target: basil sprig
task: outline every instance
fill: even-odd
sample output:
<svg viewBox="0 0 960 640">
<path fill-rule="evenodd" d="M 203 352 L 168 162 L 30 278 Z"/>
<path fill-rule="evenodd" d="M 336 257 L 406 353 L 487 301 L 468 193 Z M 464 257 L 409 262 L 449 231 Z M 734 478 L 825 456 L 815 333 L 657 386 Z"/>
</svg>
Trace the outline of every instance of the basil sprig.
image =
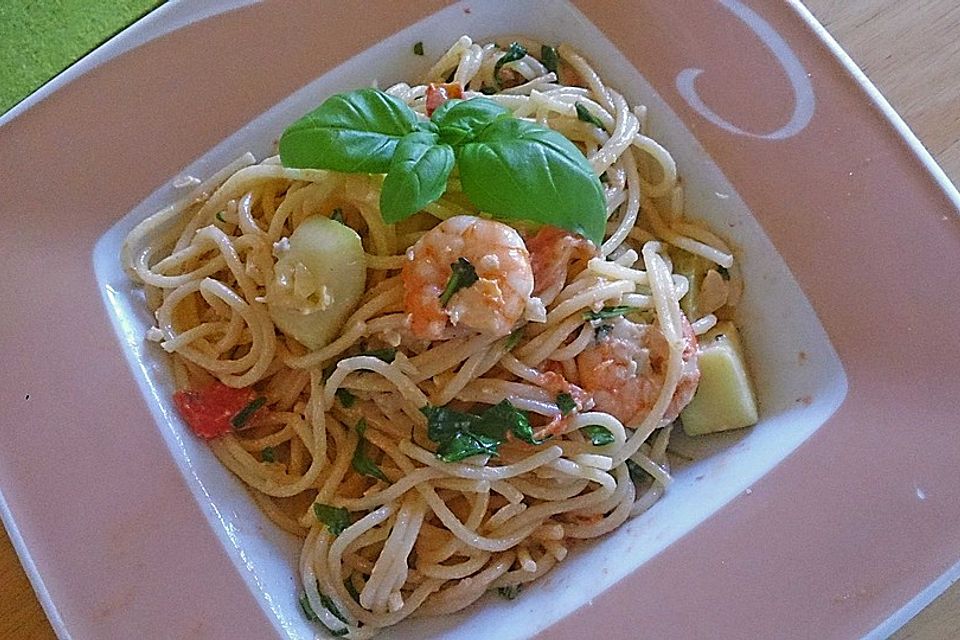
<svg viewBox="0 0 960 640">
<path fill-rule="evenodd" d="M 478 414 L 466 413 L 443 407 L 425 406 L 421 410 L 428 420 L 428 437 L 439 445 L 436 454 L 437 458 L 446 462 L 456 462 L 477 455 L 498 456 L 499 447 L 507 438 L 507 434 L 511 433 L 517 438 L 531 444 L 542 444 L 543 441 L 535 438 L 532 427 L 526 414 L 515 407 L 506 399 Z"/>
<path fill-rule="evenodd" d="M 448 99 L 425 121 L 400 100 L 376 89 L 363 89 L 334 95 L 285 130 L 278 145 L 283 166 L 334 170 L 339 172 L 386 174 L 380 197 L 380 210 L 385 222 L 395 224 L 440 198 L 454 169 L 458 171 L 465 195 L 477 208 L 500 218 L 517 219 L 556 226 L 584 236 L 598 245 L 602 239 L 606 219 L 603 187 L 581 151 L 562 134 L 530 121 L 515 119 L 509 110 L 486 98 Z"/>
</svg>

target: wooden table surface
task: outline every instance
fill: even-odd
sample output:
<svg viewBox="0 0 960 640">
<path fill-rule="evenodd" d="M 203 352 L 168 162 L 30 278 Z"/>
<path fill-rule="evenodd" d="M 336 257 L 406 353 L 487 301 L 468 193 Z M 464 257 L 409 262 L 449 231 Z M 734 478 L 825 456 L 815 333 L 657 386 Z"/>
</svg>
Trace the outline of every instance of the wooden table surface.
<svg viewBox="0 0 960 640">
<path fill-rule="evenodd" d="M 960 3 L 952 0 L 806 0 L 806 4 L 903 117 L 955 184 L 960 184 Z M 5 531 L 0 527 L 0 638 L 49 640 L 55 636 L 30 586 Z M 960 638 L 960 586 L 959 582 L 924 610 L 893 637 L 897 640 L 939 640 L 945 638 Z"/>
</svg>

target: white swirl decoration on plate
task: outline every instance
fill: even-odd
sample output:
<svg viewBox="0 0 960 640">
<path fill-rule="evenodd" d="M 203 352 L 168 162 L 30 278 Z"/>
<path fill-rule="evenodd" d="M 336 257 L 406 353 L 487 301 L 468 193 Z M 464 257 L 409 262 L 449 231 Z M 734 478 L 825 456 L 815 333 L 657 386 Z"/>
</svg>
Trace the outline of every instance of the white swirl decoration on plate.
<svg viewBox="0 0 960 640">
<path fill-rule="evenodd" d="M 720 0 L 720 4 L 731 12 L 752 30 L 766 47 L 772 52 L 783 68 L 791 84 L 795 98 L 795 106 L 791 117 L 785 125 L 770 133 L 756 133 L 744 130 L 726 120 L 714 111 L 701 99 L 695 87 L 696 78 L 703 73 L 703 69 L 688 68 L 677 74 L 676 85 L 679 92 L 692 108 L 705 118 L 717 126 L 729 132 L 755 138 L 771 140 L 781 140 L 794 136 L 805 128 L 812 118 L 815 108 L 815 97 L 812 86 L 805 68 L 786 42 L 774 28 L 755 12 L 737 0 Z"/>
</svg>

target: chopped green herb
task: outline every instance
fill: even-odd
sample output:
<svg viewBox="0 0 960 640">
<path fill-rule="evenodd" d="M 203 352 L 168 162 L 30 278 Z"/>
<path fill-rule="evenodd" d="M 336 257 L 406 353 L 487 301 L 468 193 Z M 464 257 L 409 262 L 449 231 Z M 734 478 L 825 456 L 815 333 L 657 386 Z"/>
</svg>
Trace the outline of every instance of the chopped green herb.
<svg viewBox="0 0 960 640">
<path fill-rule="evenodd" d="M 348 390 L 344 388 L 338 388 L 335 393 L 336 398 L 340 401 L 341 405 L 345 408 L 350 408 L 354 404 L 356 397 Z"/>
<path fill-rule="evenodd" d="M 648 475 L 639 464 L 629 458 L 625 462 L 627 466 L 631 479 L 636 482 L 640 482 Z"/>
<path fill-rule="evenodd" d="M 326 626 L 314 610 L 310 603 L 306 593 L 300 593 L 299 602 L 302 610 L 305 616 L 309 621 L 316 622 L 321 622 L 334 637 L 340 637 L 348 634 L 350 629 L 344 628 L 337 630 L 333 630 Z M 331 599 L 322 593 L 319 594 L 321 602 L 326 609 L 344 624 L 348 624 L 345 618 L 339 611 Z"/>
<path fill-rule="evenodd" d="M 319 522 L 327 526 L 328 530 L 335 536 L 341 533 L 352 524 L 349 512 L 346 508 L 336 507 L 320 503 L 314 503 L 313 508 L 315 516 Z"/>
<path fill-rule="evenodd" d="M 479 280 L 475 269 L 469 261 L 461 256 L 458 260 L 450 265 L 452 272 L 440 297 L 440 303 L 442 307 L 445 307 L 454 294 L 460 290 L 470 286 Z"/>
<path fill-rule="evenodd" d="M 268 446 L 262 449 L 260 453 L 260 457 L 261 461 L 271 463 L 276 462 L 277 458 L 276 450 L 272 447 Z"/>
<path fill-rule="evenodd" d="M 612 433 L 604 427 L 597 425 L 590 425 L 582 428 L 581 431 L 590 439 L 592 446 L 602 446 L 613 443 L 615 439 Z"/>
<path fill-rule="evenodd" d="M 344 218 L 342 209 L 338 207 L 333 210 L 330 217 L 333 220 L 342 224 L 344 224 Z"/>
<path fill-rule="evenodd" d="M 422 56 L 424 55 L 424 46 L 422 41 L 417 41 L 413 46 L 413 52 L 415 55 Z"/>
<path fill-rule="evenodd" d="M 506 64 L 520 60 L 527 55 L 527 50 L 517 42 L 513 42 L 507 49 L 505 54 L 498 59 L 494 66 L 493 79 L 496 86 L 500 88 L 500 80 L 499 76 L 501 68 Z"/>
<path fill-rule="evenodd" d="M 307 619 L 313 622 L 319 622 L 320 619 L 313 609 L 307 597 L 306 593 L 302 593 L 299 598 L 299 603 L 304 614 Z"/>
<path fill-rule="evenodd" d="M 717 265 L 716 270 L 719 274 L 724 280 L 730 280 L 730 275 L 729 270 L 721 265 Z"/>
<path fill-rule="evenodd" d="M 375 357 L 390 365 L 395 359 L 397 352 L 396 348 L 389 347 L 387 348 L 370 350 L 362 352 L 357 355 Z"/>
<path fill-rule="evenodd" d="M 480 430 L 489 434 L 501 433 L 507 429 L 517 438 L 530 444 L 538 445 L 544 442 L 535 438 L 533 430 L 526 413 L 516 408 L 508 400 L 504 399 L 499 403 L 485 410 L 481 416 Z"/>
<path fill-rule="evenodd" d="M 589 110 L 584 104 L 578 101 L 575 104 L 576 113 L 579 120 L 595 126 L 605 131 L 602 121 L 592 113 Z"/>
<path fill-rule="evenodd" d="M 595 342 L 599 344 L 613 329 L 613 325 L 602 323 L 595 327 Z"/>
<path fill-rule="evenodd" d="M 216 219 L 222 223 L 226 223 L 226 221 L 224 217 L 223 216 L 223 212 L 221 211 L 216 214 Z"/>
<path fill-rule="evenodd" d="M 517 438 L 531 444 L 542 444 L 534 436 L 532 427 L 525 412 L 519 410 L 506 399 L 491 407 L 480 414 L 465 413 L 444 407 L 425 406 L 421 410 L 428 419 L 428 437 L 439 445 L 436 454 L 438 458 L 446 462 L 456 462 L 477 455 L 498 456 L 499 447 L 507 438 L 507 434 L 511 433 Z"/>
<path fill-rule="evenodd" d="M 359 440 L 352 459 L 352 467 L 357 473 L 384 481 L 390 482 L 383 472 L 366 454 L 366 440 L 364 436 L 367 426 L 366 421 L 362 418 L 355 427 Z"/>
<path fill-rule="evenodd" d="M 467 431 L 454 433 L 448 440 L 441 443 L 436 453 L 437 457 L 445 462 L 457 462 L 477 455 L 498 456 L 499 446 L 503 441 L 480 434 Z"/>
<path fill-rule="evenodd" d="M 346 625 L 347 621 L 344 615 L 340 612 L 331 598 L 322 593 L 319 594 L 321 602 L 325 608 L 329 611 L 338 619 Z"/>
<path fill-rule="evenodd" d="M 541 45 L 541 61 L 548 71 L 556 73 L 558 71 L 559 63 L 559 57 L 557 49 L 554 47 L 546 45 Z"/>
<path fill-rule="evenodd" d="M 625 315 L 637 309 L 635 307 L 625 306 L 617 306 L 609 307 L 603 307 L 600 311 L 586 311 L 582 314 L 585 320 L 599 320 L 613 318 Z"/>
<path fill-rule="evenodd" d="M 497 588 L 497 593 L 502 597 L 508 600 L 514 600 L 519 596 L 523 589 L 523 584 L 515 584 Z"/>
<path fill-rule="evenodd" d="M 577 405 L 572 396 L 568 393 L 561 393 L 556 396 L 556 404 L 564 417 L 576 409 Z"/>
<path fill-rule="evenodd" d="M 266 397 L 260 396 L 255 399 L 237 413 L 231 420 L 231 425 L 236 429 L 242 428 L 267 401 Z"/>
<path fill-rule="evenodd" d="M 518 345 L 524 334 L 524 328 L 520 327 L 512 332 L 508 337 L 505 344 L 505 350 L 509 352 Z"/>
<path fill-rule="evenodd" d="M 359 593 L 353 583 L 352 579 L 348 577 L 348 579 L 344 581 L 344 586 L 347 591 L 354 600 L 354 601 L 359 603 L 360 597 Z"/>
</svg>

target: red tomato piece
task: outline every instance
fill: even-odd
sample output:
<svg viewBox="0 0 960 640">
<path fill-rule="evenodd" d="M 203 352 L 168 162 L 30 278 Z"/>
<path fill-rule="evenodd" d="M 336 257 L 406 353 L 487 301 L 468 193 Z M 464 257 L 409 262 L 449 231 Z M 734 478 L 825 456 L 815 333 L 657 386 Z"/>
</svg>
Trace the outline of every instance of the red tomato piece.
<svg viewBox="0 0 960 640">
<path fill-rule="evenodd" d="M 177 391 L 173 397 L 174 403 L 181 415 L 196 435 L 206 439 L 216 438 L 233 430 L 232 421 L 237 414 L 255 400 L 257 393 L 251 388 L 232 388 L 218 381 L 207 387 L 200 389 L 185 389 Z"/>
<path fill-rule="evenodd" d="M 458 83 L 443 83 L 441 84 L 429 83 L 426 94 L 426 113 L 428 117 L 440 106 L 449 99 L 458 99 L 463 97 L 462 86 Z"/>
</svg>

